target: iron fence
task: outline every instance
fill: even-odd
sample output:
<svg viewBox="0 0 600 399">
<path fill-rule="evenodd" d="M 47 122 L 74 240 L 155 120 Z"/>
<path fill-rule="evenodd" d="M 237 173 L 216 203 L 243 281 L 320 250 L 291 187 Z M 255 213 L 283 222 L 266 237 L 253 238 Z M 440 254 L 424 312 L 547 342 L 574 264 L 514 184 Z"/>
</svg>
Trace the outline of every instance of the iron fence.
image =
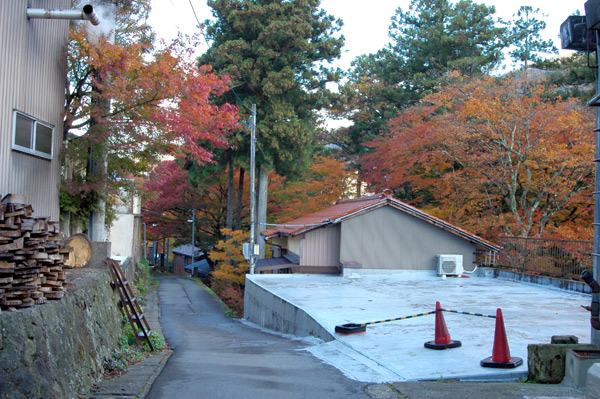
<svg viewBox="0 0 600 399">
<path fill-rule="evenodd" d="M 520 272 L 544 275 L 556 277 L 578 279 L 582 271 L 586 269 L 592 270 L 593 260 L 592 261 L 593 241 L 579 241 L 544 239 L 509 237 L 500 237 L 499 243 L 502 248 L 496 260 L 496 267 L 509 269 Z"/>
</svg>

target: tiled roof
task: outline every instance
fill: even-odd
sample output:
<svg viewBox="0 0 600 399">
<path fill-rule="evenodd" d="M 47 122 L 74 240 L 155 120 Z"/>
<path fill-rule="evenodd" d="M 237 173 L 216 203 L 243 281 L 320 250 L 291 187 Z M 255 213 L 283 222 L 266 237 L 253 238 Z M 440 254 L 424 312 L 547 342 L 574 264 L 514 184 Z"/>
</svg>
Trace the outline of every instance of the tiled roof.
<svg viewBox="0 0 600 399">
<path fill-rule="evenodd" d="M 174 254 L 178 254 L 191 257 L 192 255 L 192 248 L 193 248 L 191 244 L 185 244 L 173 249 L 172 251 Z M 203 254 L 203 252 L 201 252 L 200 248 L 196 247 L 195 248 L 194 256 L 198 258 L 198 254 Z"/>
<path fill-rule="evenodd" d="M 489 250 L 500 250 L 497 246 L 484 239 L 446 222 L 394 198 L 390 190 L 385 190 L 381 194 L 369 196 L 365 196 L 354 199 L 340 200 L 333 206 L 286 223 L 284 225 L 276 226 L 261 232 L 261 235 L 268 239 L 276 236 L 294 236 L 328 224 L 336 224 L 349 217 L 359 214 L 364 213 L 377 208 L 388 205 L 426 221 L 452 233 L 479 244 L 485 247 Z"/>
</svg>

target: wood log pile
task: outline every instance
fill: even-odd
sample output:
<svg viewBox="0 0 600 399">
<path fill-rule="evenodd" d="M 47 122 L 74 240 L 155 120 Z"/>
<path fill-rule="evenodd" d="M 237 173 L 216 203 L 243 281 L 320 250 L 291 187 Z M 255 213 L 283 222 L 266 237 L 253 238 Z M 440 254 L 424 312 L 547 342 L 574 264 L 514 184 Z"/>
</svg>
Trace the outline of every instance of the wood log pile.
<svg viewBox="0 0 600 399">
<path fill-rule="evenodd" d="M 28 204 L 26 196 L 11 194 L 7 194 L 0 203 L 0 309 L 9 310 L 29 307 L 35 304 L 42 304 L 49 300 L 61 299 L 64 295 L 65 289 L 65 269 L 73 268 L 63 263 L 70 252 L 70 247 L 66 246 L 57 222 L 49 221 L 47 217 L 34 217 L 32 205 Z"/>
</svg>

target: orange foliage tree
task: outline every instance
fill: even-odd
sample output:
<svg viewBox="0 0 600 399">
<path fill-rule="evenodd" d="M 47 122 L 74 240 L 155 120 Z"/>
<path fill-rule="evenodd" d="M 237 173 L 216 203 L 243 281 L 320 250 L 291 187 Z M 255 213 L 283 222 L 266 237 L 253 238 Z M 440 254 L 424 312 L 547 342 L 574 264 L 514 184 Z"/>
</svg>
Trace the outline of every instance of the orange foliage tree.
<svg viewBox="0 0 600 399">
<path fill-rule="evenodd" d="M 326 156 L 315 156 L 311 165 L 301 179 L 290 181 L 286 181 L 275 175 L 270 180 L 271 184 L 269 190 L 270 194 L 269 213 L 269 219 L 279 222 L 283 222 L 295 219 L 303 215 L 326 208 L 334 204 L 337 200 L 348 197 L 350 189 L 354 186 L 355 175 L 347 170 L 344 162 Z"/>
<path fill-rule="evenodd" d="M 215 247 L 215 250 L 211 251 L 210 258 L 216 265 L 212 274 L 211 287 L 216 294 L 233 310 L 239 315 L 243 315 L 243 304 L 245 280 L 245 275 L 249 270 L 249 265 L 246 261 L 242 253 L 242 244 L 249 241 L 249 233 L 238 230 L 233 231 L 228 229 L 223 229 L 222 234 L 231 238 L 225 241 L 221 239 Z"/>
<path fill-rule="evenodd" d="M 90 211 L 99 212 L 97 198 L 103 198 L 108 203 L 108 196 L 119 192 L 117 188 L 132 189 L 129 178 L 145 175 L 165 155 L 191 158 L 201 164 L 213 161 L 214 150 L 229 147 L 230 132 L 237 129 L 237 108 L 229 104 L 215 105 L 213 101 L 228 90 L 229 77 L 219 77 L 207 66 L 198 68 L 192 56 L 198 38 L 181 38 L 166 46 L 154 47 L 142 24 L 138 29 L 117 29 L 114 42 L 103 36 L 93 40 L 83 25 L 77 25 L 69 32 L 68 65 L 69 84 L 66 89 L 63 138 L 66 146 L 62 152 L 66 165 L 61 196 L 62 210 L 78 211 L 84 224 Z M 104 165 L 95 171 L 90 160 L 102 160 L 96 165 Z M 119 27 L 125 22 L 117 19 Z"/>
<path fill-rule="evenodd" d="M 365 157 L 370 182 L 376 187 L 391 186 L 400 195 L 434 213 L 487 237 L 500 233 L 522 237 L 548 235 L 567 238 L 590 239 L 590 229 L 575 226 L 583 221 L 589 222 L 590 191 L 593 185 L 593 168 L 589 165 L 593 155 L 592 113 L 574 100 L 563 100 L 555 96 L 551 86 L 519 76 L 500 78 L 486 77 L 471 79 L 453 75 L 439 92 L 425 97 L 422 104 L 408 110 L 390 123 L 390 135 L 371 143 L 372 152 Z"/>
</svg>

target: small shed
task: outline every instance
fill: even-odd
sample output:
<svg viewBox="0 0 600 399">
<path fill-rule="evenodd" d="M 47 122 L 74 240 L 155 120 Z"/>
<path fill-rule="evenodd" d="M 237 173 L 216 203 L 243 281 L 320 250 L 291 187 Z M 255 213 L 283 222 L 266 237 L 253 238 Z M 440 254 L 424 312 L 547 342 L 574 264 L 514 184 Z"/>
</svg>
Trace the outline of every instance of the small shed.
<svg viewBox="0 0 600 399">
<path fill-rule="evenodd" d="M 207 259 L 203 259 L 192 264 L 185 266 L 184 269 L 188 275 L 202 277 L 209 277 L 211 272 L 211 268 L 209 263 Z"/>
<path fill-rule="evenodd" d="M 184 276 L 188 276 L 191 274 L 185 271 L 185 267 L 192 264 L 192 253 L 194 256 L 194 262 L 198 261 L 205 258 L 205 254 L 198 247 L 194 247 L 190 244 L 186 244 L 175 248 L 172 250 L 173 254 L 173 273 L 179 275 Z"/>
<path fill-rule="evenodd" d="M 484 239 L 402 202 L 393 197 L 390 189 L 380 194 L 339 201 L 331 207 L 261 232 L 261 234 L 274 248 L 273 259 L 257 261 L 256 271 L 281 270 L 314 273 L 338 273 L 344 268 L 428 270 L 435 270 L 437 266 L 437 256 L 441 254 L 462 255 L 465 272 L 473 270 L 484 256 L 498 252 L 500 248 Z"/>
</svg>

